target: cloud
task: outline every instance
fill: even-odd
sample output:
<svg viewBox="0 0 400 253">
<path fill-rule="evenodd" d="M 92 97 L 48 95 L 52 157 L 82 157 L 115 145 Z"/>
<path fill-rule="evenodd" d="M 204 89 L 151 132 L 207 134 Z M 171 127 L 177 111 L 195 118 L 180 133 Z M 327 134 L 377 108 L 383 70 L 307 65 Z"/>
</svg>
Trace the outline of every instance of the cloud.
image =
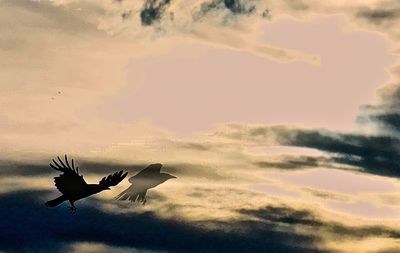
<svg viewBox="0 0 400 253">
<path fill-rule="evenodd" d="M 253 171 L 251 166 L 237 165 L 247 169 L 241 173 L 249 173 L 250 178 L 241 177 L 236 170 L 228 167 L 209 167 L 204 170 L 204 175 L 209 170 L 211 174 L 217 169 L 223 170 L 224 181 L 205 178 L 193 168 L 188 171 L 186 166 L 177 168 L 178 180 L 172 183 L 150 191 L 148 204 L 144 207 L 111 200 L 121 190 L 119 189 L 77 202 L 78 212 L 73 218 L 68 215 L 67 203 L 53 209 L 45 208 L 42 203 L 59 195 L 53 185 L 51 175 L 43 174 L 42 169 L 52 170 L 46 166 L 33 168 L 39 172 L 33 177 L 11 169 L 2 177 L 13 183 L 12 172 L 30 183 L 25 188 L 17 182 L 13 182 L 18 187 L 10 189 L 2 183 L 0 198 L 3 207 L 0 211 L 0 215 L 8 217 L 2 224 L 10 233 L 0 238 L 0 249 L 9 252 L 23 252 L 27 250 L 47 252 L 74 250 L 88 247 L 99 252 L 106 249 L 113 249 L 123 252 L 129 251 L 182 252 L 248 252 L 272 250 L 276 252 L 286 252 L 292 250 L 299 252 L 331 252 L 330 246 L 325 244 L 334 240 L 344 241 L 353 240 L 357 241 L 369 238 L 389 239 L 388 246 L 397 240 L 396 229 L 381 225 L 365 226 L 355 226 L 357 222 L 347 217 L 332 219 L 324 209 L 315 209 L 304 195 L 300 195 L 303 201 L 300 208 L 292 201 L 281 196 L 276 198 L 248 189 L 250 182 L 253 186 L 259 175 Z M 89 183 L 94 178 L 99 179 L 98 174 L 107 174 L 112 170 L 126 169 L 134 171 L 141 169 L 140 165 L 94 162 L 84 159 L 78 161 L 82 172 L 90 172 Z M 331 198 L 334 192 L 323 192 L 312 188 L 312 193 L 323 194 Z M 40 182 L 43 188 L 37 188 L 35 182 Z M 173 168 L 165 166 L 165 171 L 170 172 Z M 26 171 L 27 164 L 20 169 Z M 20 220 L 24 215 L 28 215 L 26 219 Z M 225 173 L 232 178 L 225 177 Z"/>
<path fill-rule="evenodd" d="M 233 27 L 240 38 L 244 34 L 249 38 L 249 43 L 254 45 L 258 34 L 254 34 L 252 28 L 259 23 L 267 9 L 269 18 L 273 12 L 271 22 L 275 22 L 283 17 L 288 16 L 303 20 L 313 17 L 316 13 L 324 15 L 343 14 L 349 22 L 363 29 L 376 30 L 385 34 L 393 41 L 398 39 L 393 18 L 396 17 L 400 7 L 397 1 L 365 1 L 350 4 L 342 1 L 337 2 L 303 1 L 290 1 L 284 0 L 272 2 L 253 0 L 249 1 L 235 0 L 186 1 L 178 0 L 146 0 L 143 6 L 142 2 L 128 1 L 118 1 L 100 2 L 69 0 L 52 0 L 52 8 L 58 8 L 54 13 L 67 10 L 80 9 L 73 13 L 93 25 L 97 21 L 97 28 L 111 34 L 121 34 L 132 36 L 137 40 L 150 37 L 160 37 L 179 34 L 195 38 L 199 30 L 206 34 L 202 36 L 207 41 L 217 45 L 227 46 L 226 41 L 212 39 L 213 29 L 206 31 L 210 26 L 214 26 L 216 31 L 224 31 L 226 27 Z M 391 20 L 383 24 L 377 23 L 372 27 L 366 20 Z M 40 7 L 49 3 L 45 1 L 34 3 Z M 150 31 L 147 27 L 157 23 L 156 29 Z M 168 18 L 164 18 L 167 10 L 170 14 Z M 247 46 L 241 46 L 240 49 L 249 50 Z M 308 60 L 300 57 L 293 57 L 300 60 Z M 260 52 L 254 48 L 249 48 L 255 52 Z M 192 18 L 197 15 L 203 18 Z M 230 14 L 229 19 L 225 14 Z M 319 63 L 314 59 L 313 63 Z"/>
<path fill-rule="evenodd" d="M 77 214 L 71 217 L 65 216 L 68 211 L 64 206 L 52 209 L 44 207 L 43 203 L 49 196 L 49 191 L 28 190 L 0 194 L 0 201 L 3 205 L 0 214 L 8 218 L 2 221 L 2 227 L 9 231 L 0 238 L 0 249 L 9 252 L 24 252 L 28 250 L 33 251 L 50 252 L 66 250 L 75 251 L 86 248 L 92 252 L 105 252 L 113 248 L 117 252 L 188 252 L 246 252 L 263 251 L 286 252 L 290 251 L 303 252 L 331 252 L 326 242 L 336 241 L 361 240 L 368 238 L 376 238 L 391 240 L 388 245 L 399 238 L 399 233 L 396 229 L 380 225 L 347 225 L 337 222 L 325 220 L 313 213 L 312 209 L 294 208 L 289 206 L 271 205 L 255 208 L 242 208 L 234 210 L 240 215 L 231 220 L 222 220 L 217 218 L 194 221 L 188 221 L 178 216 L 162 218 L 154 211 L 139 210 L 127 213 L 116 213 L 102 210 L 100 201 L 93 198 L 88 199 L 79 204 Z"/>
<path fill-rule="evenodd" d="M 152 25 L 154 22 L 159 21 L 166 10 L 167 6 L 170 4 L 171 0 L 146 0 L 143 8 L 140 13 L 140 17 L 142 25 L 147 26 Z"/>
<path fill-rule="evenodd" d="M 221 131 L 217 131 L 215 135 L 259 144 L 275 142 L 281 145 L 310 148 L 326 152 L 331 156 L 330 158 L 335 168 L 335 163 L 360 167 L 362 172 L 385 176 L 396 177 L 400 177 L 400 164 L 397 162 L 400 154 L 398 148 L 400 144 L 400 139 L 392 136 L 378 135 L 357 134 L 334 132 L 326 130 L 312 130 L 282 126 L 267 126 L 229 125 L 230 130 Z M 294 166 L 296 162 L 290 162 L 285 164 L 263 163 L 267 166 L 271 165 L 287 167 L 291 164 Z M 316 158 L 312 158 L 308 163 L 316 162 Z M 302 162 L 297 162 L 298 165 L 302 166 Z"/>
<path fill-rule="evenodd" d="M 332 162 L 334 162 L 333 160 L 326 157 L 306 156 L 281 156 L 283 157 L 278 157 L 278 161 L 260 161 L 256 162 L 256 165 L 263 168 L 268 168 L 289 169 L 303 169 L 307 168 L 328 167 L 333 166 Z"/>
<path fill-rule="evenodd" d="M 390 94 L 390 97 L 386 97 L 387 101 L 383 104 L 375 105 L 368 105 L 361 107 L 361 111 L 359 116 L 357 118 L 358 123 L 362 126 L 374 126 L 379 134 L 385 134 L 398 138 L 400 133 L 400 129 L 399 125 L 400 121 L 400 115 L 397 111 L 400 100 L 395 91 L 395 93 Z"/>
<path fill-rule="evenodd" d="M 223 251 L 236 252 L 249 252 L 271 250 L 275 252 L 285 252 L 296 249 L 297 252 L 326 252 L 312 247 L 314 239 L 308 236 L 295 233 L 280 232 L 275 226 L 266 226 L 255 221 L 247 220 L 220 224 L 216 221 L 210 221 L 220 225 L 214 229 L 208 230 L 183 221 L 178 218 L 169 220 L 157 218 L 155 214 L 148 212 L 132 214 L 117 214 L 107 213 L 95 208 L 96 201 L 89 205 L 80 205 L 77 215 L 66 219 L 65 214 L 66 210 L 62 208 L 51 209 L 45 208 L 42 204 L 48 192 L 42 191 L 23 191 L 0 195 L 0 201 L 4 206 L 0 213 L 8 218 L 2 222 L 2 226 L 9 232 L 0 238 L 0 247 L 9 252 L 23 252 L 27 250 L 34 251 L 51 252 L 63 245 L 79 241 L 94 242 L 100 242 L 115 247 L 131 247 L 142 250 L 177 252 L 219 252 Z M 22 223 L 21 217 L 27 217 Z"/>
<path fill-rule="evenodd" d="M 91 35 L 100 34 L 97 28 L 97 24 L 93 23 L 92 17 L 99 15 L 104 15 L 105 11 L 99 6 L 95 4 L 91 4 L 87 1 L 83 2 L 79 5 L 72 3 L 68 5 L 58 6 L 54 5 L 51 1 L 41 1 L 19 0 L 5 0 L 0 3 L 2 10 L 2 18 L 5 19 L 12 15 L 21 15 L 21 19 L 18 21 L 10 21 L 9 25 L 18 30 L 8 31 L 4 23 L 0 28 L 3 32 L 7 32 L 6 35 L 20 36 L 22 31 L 26 31 L 30 28 L 37 29 L 42 29 L 59 33 L 60 32 L 72 35 L 82 35 L 86 36 Z M 23 41 L 27 42 L 32 36 L 25 32 L 26 37 L 23 37 Z M 83 10 L 76 10 L 77 6 L 83 7 Z M 5 40 L 9 36 L 4 36 Z"/>
<path fill-rule="evenodd" d="M 252 1 L 234 0 L 223 0 L 225 7 L 229 9 L 232 13 L 239 14 L 250 14 L 254 12 L 255 10 L 255 6 L 254 4 L 249 6 L 249 2 L 251 2 Z"/>
<path fill-rule="evenodd" d="M 97 175 L 95 176 L 107 175 L 113 172 L 123 170 L 129 172 L 129 176 L 132 176 L 148 166 L 152 162 L 144 163 L 139 163 L 134 161 L 126 162 L 117 161 L 113 160 L 88 158 L 83 157 L 69 156 L 70 159 L 73 158 L 76 165 L 78 165 L 80 169 L 80 173 L 84 175 Z M 6 160 L 0 161 L 0 174 L 3 178 L 10 177 L 18 177 L 23 178 L 48 176 L 49 177 L 57 175 L 58 172 L 49 167 L 49 163 L 55 156 L 42 156 L 39 161 L 33 162 L 24 161 Z M 228 178 L 218 173 L 214 164 L 207 164 L 197 161 L 186 162 L 182 159 L 181 161 L 169 162 L 163 162 L 163 166 L 162 170 L 172 174 L 177 174 L 178 177 L 197 178 L 201 178 L 214 181 L 222 180 Z"/>
<path fill-rule="evenodd" d="M 366 172 L 379 175 L 396 177 L 400 176 L 400 165 L 397 161 L 399 157 L 398 145 L 400 144 L 400 140 L 389 136 L 374 136 L 351 134 L 335 134 L 327 132 L 326 133 L 318 131 L 299 131 L 295 131 L 290 137 L 282 137 L 283 144 L 304 147 L 313 148 L 331 153 L 335 162 L 345 164 L 361 167 L 365 173 Z"/>
<path fill-rule="evenodd" d="M 300 0 L 284 0 L 286 1 L 282 1 L 290 7 L 290 9 L 300 11 L 307 11 L 308 8 L 312 8 L 312 6 L 310 6 L 304 3 L 304 1 Z"/>
<path fill-rule="evenodd" d="M 220 11 L 224 9 L 225 9 L 229 10 L 232 14 L 237 15 L 249 15 L 255 12 L 256 8 L 255 4 L 255 0 L 248 1 L 238 0 L 211 0 L 213 1 L 205 2 L 201 3 L 200 8 L 200 10 L 194 13 L 193 16 L 194 20 L 199 20 L 197 19 L 204 18 L 209 12 L 216 11 Z"/>
<path fill-rule="evenodd" d="M 51 171 L 46 164 L 23 163 L 18 163 L 14 161 L 4 161 L 4 160 L 0 162 L 0 174 L 2 177 L 13 176 L 31 176 L 46 175 L 50 173 L 51 173 Z"/>
<path fill-rule="evenodd" d="M 306 187 L 304 190 L 311 193 L 311 194 L 315 196 L 323 199 L 327 199 L 344 202 L 349 201 L 349 197 L 343 194 L 338 193 L 330 191 L 322 190 Z"/>
<path fill-rule="evenodd" d="M 317 233 L 328 233 L 332 235 L 341 237 L 347 240 L 352 237 L 359 238 L 377 237 L 398 239 L 400 237 L 400 233 L 395 229 L 383 226 L 370 226 L 366 225 L 362 226 L 348 226 L 335 222 L 323 221 L 318 218 L 308 210 L 295 210 L 291 208 L 283 206 L 276 207 L 272 206 L 268 206 L 255 210 L 249 210 L 243 209 L 238 211 L 244 214 L 253 216 L 263 221 L 274 224 L 285 223 L 283 224 L 298 225 L 303 225 L 309 227 L 309 229 Z"/>
<path fill-rule="evenodd" d="M 67 251 L 71 253 L 78 253 L 82 252 L 93 253 L 106 253 L 110 252 L 117 253 L 161 253 L 165 251 L 157 251 L 141 250 L 133 248 L 127 247 L 115 247 L 111 246 L 101 243 L 79 242 L 76 243 L 72 243 L 72 244 L 68 246 Z"/>
<path fill-rule="evenodd" d="M 383 8 L 379 9 L 374 9 L 367 8 L 360 10 L 357 14 L 358 17 L 364 18 L 370 22 L 377 24 L 384 22 L 388 20 L 392 20 L 396 19 L 400 17 L 400 9 L 386 8 L 388 9 Z"/>
</svg>

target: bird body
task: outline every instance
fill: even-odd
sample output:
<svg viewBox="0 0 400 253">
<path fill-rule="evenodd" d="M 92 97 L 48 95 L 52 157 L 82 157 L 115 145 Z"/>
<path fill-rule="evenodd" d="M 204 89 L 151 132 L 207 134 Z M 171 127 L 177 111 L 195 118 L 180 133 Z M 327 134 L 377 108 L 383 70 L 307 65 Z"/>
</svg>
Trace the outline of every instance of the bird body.
<svg viewBox="0 0 400 253">
<path fill-rule="evenodd" d="M 132 177 L 129 180 L 130 183 L 135 184 L 136 187 L 150 189 L 155 187 L 163 183 L 169 179 L 174 178 L 176 178 L 166 173 L 160 173 L 159 175 L 155 176 L 151 174 L 145 174 L 143 175 L 139 174 Z"/>
<path fill-rule="evenodd" d="M 115 197 L 119 200 L 129 200 L 133 202 L 137 201 L 143 204 L 147 203 L 146 202 L 146 194 L 148 190 L 157 186 L 163 183 L 168 180 L 176 177 L 166 173 L 160 173 L 160 170 L 163 164 L 158 163 L 152 164 L 147 167 L 134 176 L 128 179 L 131 184 L 128 188 Z"/>
<path fill-rule="evenodd" d="M 58 162 L 53 159 L 53 163 L 48 164 L 54 169 L 63 173 L 59 176 L 54 178 L 55 186 L 63 195 L 53 200 L 46 202 L 46 206 L 51 207 L 57 206 L 68 199 L 71 205 L 70 210 L 71 208 L 72 213 L 76 213 L 76 208 L 74 204 L 75 201 L 79 200 L 98 193 L 104 190 L 110 190 L 109 186 L 115 186 L 125 178 L 127 174 L 120 171 L 102 178 L 102 180 L 97 184 L 87 184 L 82 175 L 79 174 L 78 165 L 75 169 L 73 158 L 71 161 L 72 167 L 69 163 L 67 156 L 65 154 L 65 158 L 64 162 L 57 156 Z"/>
</svg>

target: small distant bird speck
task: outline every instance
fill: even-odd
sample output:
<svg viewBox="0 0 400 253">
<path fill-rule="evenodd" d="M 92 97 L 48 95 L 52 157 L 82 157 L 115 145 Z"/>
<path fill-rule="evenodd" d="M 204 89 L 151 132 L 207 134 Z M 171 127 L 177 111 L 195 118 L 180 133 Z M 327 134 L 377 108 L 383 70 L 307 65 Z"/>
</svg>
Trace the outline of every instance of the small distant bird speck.
<svg viewBox="0 0 400 253">
<path fill-rule="evenodd" d="M 74 202 L 78 200 L 100 192 L 104 190 L 110 190 L 110 186 L 115 186 L 119 183 L 126 177 L 128 173 L 123 173 L 123 171 L 115 172 L 115 173 L 102 178 L 98 184 L 87 184 L 82 175 L 79 174 L 78 166 L 75 167 L 73 158 L 71 161 L 71 165 L 70 166 L 68 159 L 66 154 L 64 162 L 57 156 L 58 162 L 53 159 L 49 165 L 54 169 L 63 173 L 59 176 L 54 178 L 55 186 L 63 195 L 53 200 L 46 202 L 46 207 L 53 207 L 57 206 L 63 202 L 68 200 L 71 206 L 70 209 L 73 215 L 76 211 L 76 208 Z"/>
<path fill-rule="evenodd" d="M 128 179 L 131 184 L 128 188 L 115 197 L 119 200 L 129 200 L 133 202 L 140 202 L 144 205 L 146 202 L 146 194 L 148 189 L 156 187 L 158 185 L 163 183 L 168 180 L 176 177 L 171 175 L 167 173 L 160 173 L 160 170 L 163 164 L 158 163 L 152 164 L 142 170 L 134 176 Z"/>
<path fill-rule="evenodd" d="M 271 18 L 271 14 L 269 9 L 265 9 L 262 14 L 263 19 L 264 18 L 266 18 L 270 19 Z"/>
</svg>

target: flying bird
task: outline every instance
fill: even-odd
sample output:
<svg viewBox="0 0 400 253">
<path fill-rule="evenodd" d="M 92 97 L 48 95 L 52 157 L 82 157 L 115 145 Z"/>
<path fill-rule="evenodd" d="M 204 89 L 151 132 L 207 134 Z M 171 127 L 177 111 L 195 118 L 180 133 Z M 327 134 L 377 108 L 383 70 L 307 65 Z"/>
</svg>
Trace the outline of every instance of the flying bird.
<svg viewBox="0 0 400 253">
<path fill-rule="evenodd" d="M 123 171 L 116 172 L 107 176 L 102 178 L 98 184 L 87 184 L 82 175 L 79 174 L 78 166 L 75 167 L 73 158 L 71 161 L 71 165 L 70 165 L 66 154 L 64 162 L 60 157 L 57 156 L 58 162 L 54 159 L 52 159 L 52 163 L 49 164 L 49 166 L 58 171 L 63 173 L 59 176 L 54 178 L 55 186 L 63 195 L 53 200 L 46 202 L 46 207 L 53 207 L 57 206 L 63 202 L 68 200 L 70 203 L 70 209 L 73 215 L 76 211 L 76 208 L 74 202 L 81 199 L 100 192 L 104 190 L 110 190 L 110 186 L 115 186 L 119 183 L 126 177 L 128 173 L 123 173 Z"/>
<path fill-rule="evenodd" d="M 158 163 L 152 164 L 142 170 L 134 176 L 128 179 L 131 184 L 128 188 L 115 197 L 119 200 L 129 200 L 133 202 L 140 202 L 144 205 L 146 202 L 146 196 L 147 190 L 155 187 L 158 185 L 163 183 L 168 180 L 176 177 L 166 173 L 160 173 L 160 170 L 163 164 Z"/>
</svg>

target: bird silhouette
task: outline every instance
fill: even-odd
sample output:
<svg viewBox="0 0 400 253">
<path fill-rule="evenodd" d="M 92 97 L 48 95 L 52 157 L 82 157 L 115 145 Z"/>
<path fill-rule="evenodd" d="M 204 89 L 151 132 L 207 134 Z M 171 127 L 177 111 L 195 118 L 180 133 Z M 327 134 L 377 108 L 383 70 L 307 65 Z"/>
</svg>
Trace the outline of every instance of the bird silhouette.
<svg viewBox="0 0 400 253">
<path fill-rule="evenodd" d="M 155 187 L 158 185 L 163 183 L 168 180 L 176 177 L 166 173 L 160 173 L 160 170 L 163 164 L 158 163 L 152 164 L 142 170 L 134 176 L 128 179 L 131 184 L 128 188 L 115 197 L 119 200 L 129 200 L 133 202 L 140 202 L 144 205 L 146 202 L 146 196 L 147 190 Z"/>
<path fill-rule="evenodd" d="M 123 173 L 123 171 L 116 172 L 107 176 L 102 178 L 98 184 L 87 184 L 82 175 L 79 174 L 78 166 L 75 167 L 73 158 L 71 161 L 71 166 L 68 161 L 67 155 L 65 155 L 65 159 L 64 163 L 57 155 L 58 162 L 53 159 L 49 166 L 58 171 L 63 173 L 59 176 L 54 178 L 55 186 L 63 195 L 55 199 L 46 202 L 46 207 L 53 207 L 57 206 L 63 202 L 68 200 L 70 203 L 70 209 L 73 215 L 76 211 L 76 208 L 74 202 L 80 199 L 85 198 L 91 195 L 96 194 L 104 190 L 110 190 L 110 186 L 115 186 L 119 183 L 126 177 L 128 173 Z"/>
</svg>

